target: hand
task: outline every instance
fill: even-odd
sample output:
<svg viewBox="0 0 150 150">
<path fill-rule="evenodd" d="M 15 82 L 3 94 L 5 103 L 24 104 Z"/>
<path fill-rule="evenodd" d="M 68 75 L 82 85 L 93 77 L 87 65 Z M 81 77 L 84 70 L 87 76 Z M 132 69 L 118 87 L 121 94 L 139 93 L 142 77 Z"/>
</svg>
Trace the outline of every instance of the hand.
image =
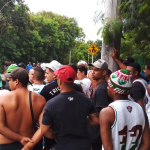
<svg viewBox="0 0 150 150">
<path fill-rule="evenodd" d="M 20 141 L 21 144 L 24 145 L 28 143 L 26 142 L 30 142 L 33 143 L 33 142 L 30 138 L 26 137 L 22 137 Z"/>
<path fill-rule="evenodd" d="M 113 49 L 113 53 L 110 54 L 110 55 L 114 60 L 118 59 L 118 51 L 115 49 Z"/>
</svg>

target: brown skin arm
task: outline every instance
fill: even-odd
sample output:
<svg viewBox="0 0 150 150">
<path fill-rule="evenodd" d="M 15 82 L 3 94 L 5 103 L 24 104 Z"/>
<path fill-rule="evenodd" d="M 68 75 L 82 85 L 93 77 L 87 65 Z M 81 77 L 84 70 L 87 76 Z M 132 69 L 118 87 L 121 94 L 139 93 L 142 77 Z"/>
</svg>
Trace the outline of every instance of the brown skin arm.
<svg viewBox="0 0 150 150">
<path fill-rule="evenodd" d="M 6 137 L 10 139 L 15 141 L 19 141 L 22 145 L 24 145 L 28 142 L 33 142 L 30 138 L 21 136 L 21 135 L 16 133 L 8 128 L 6 125 L 6 116 L 4 108 L 1 102 L 0 105 L 0 134 L 1 134 Z"/>
<path fill-rule="evenodd" d="M 51 139 L 56 139 L 56 137 L 55 133 L 50 127 L 50 125 L 43 125 L 42 123 L 41 127 L 41 131 L 44 136 Z"/>
<path fill-rule="evenodd" d="M 148 150 L 150 147 L 149 148 L 150 144 L 150 134 L 149 127 L 148 118 L 145 110 L 145 106 L 143 102 L 143 99 L 139 99 L 137 102 L 143 109 L 144 110 L 145 120 L 145 126 L 142 138 L 140 146 L 140 149 L 138 150 Z"/>
<path fill-rule="evenodd" d="M 113 124 L 115 119 L 114 110 L 113 112 L 112 108 L 108 107 L 103 109 L 102 109 L 99 116 L 100 127 L 101 129 L 101 133 L 100 133 L 101 135 L 103 146 L 105 150 L 113 150 L 113 145 L 111 133 L 111 127 Z"/>
<path fill-rule="evenodd" d="M 122 63 L 119 59 L 118 52 L 116 49 L 113 49 L 113 53 L 109 55 L 115 60 L 115 61 L 118 65 L 120 69 L 126 69 L 128 67 L 126 65 Z"/>
<path fill-rule="evenodd" d="M 149 150 L 150 148 L 150 139 L 149 132 L 148 119 L 146 119 L 147 117 L 146 113 L 144 111 L 145 117 L 145 126 L 142 137 L 141 142 L 139 148 L 139 150 Z"/>
<path fill-rule="evenodd" d="M 88 118 L 87 116 L 87 121 L 88 125 L 98 125 L 99 123 L 99 113 L 97 112 L 98 113 L 89 114 Z"/>
<path fill-rule="evenodd" d="M 33 143 L 29 142 L 20 150 L 30 150 L 42 139 L 43 135 L 41 132 L 41 127 L 43 114 L 44 112 L 44 107 L 40 115 L 37 123 L 41 126 L 40 127 L 34 134 L 32 138 L 32 140 L 35 142 Z"/>
</svg>

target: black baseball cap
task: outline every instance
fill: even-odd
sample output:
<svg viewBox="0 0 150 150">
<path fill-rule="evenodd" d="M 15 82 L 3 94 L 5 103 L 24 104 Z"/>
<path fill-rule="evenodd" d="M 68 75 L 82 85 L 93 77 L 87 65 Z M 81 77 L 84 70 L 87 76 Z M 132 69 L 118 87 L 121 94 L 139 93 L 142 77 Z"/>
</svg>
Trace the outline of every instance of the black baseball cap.
<svg viewBox="0 0 150 150">
<path fill-rule="evenodd" d="M 19 67 L 15 69 L 10 73 L 6 73 L 8 74 L 4 75 L 8 78 L 14 78 L 20 80 L 27 80 L 28 79 L 29 81 L 28 71 L 26 69 Z"/>
</svg>

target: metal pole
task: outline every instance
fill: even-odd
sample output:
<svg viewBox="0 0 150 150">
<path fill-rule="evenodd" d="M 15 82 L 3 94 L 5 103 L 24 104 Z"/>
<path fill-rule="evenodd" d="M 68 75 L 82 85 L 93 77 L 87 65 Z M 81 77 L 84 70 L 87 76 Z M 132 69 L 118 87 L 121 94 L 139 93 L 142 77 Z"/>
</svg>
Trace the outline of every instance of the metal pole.
<svg viewBox="0 0 150 150">
<path fill-rule="evenodd" d="M 69 62 L 70 65 L 71 63 L 71 52 L 70 50 Z"/>
<path fill-rule="evenodd" d="M 92 56 L 92 64 L 93 62 L 93 54 Z"/>
</svg>

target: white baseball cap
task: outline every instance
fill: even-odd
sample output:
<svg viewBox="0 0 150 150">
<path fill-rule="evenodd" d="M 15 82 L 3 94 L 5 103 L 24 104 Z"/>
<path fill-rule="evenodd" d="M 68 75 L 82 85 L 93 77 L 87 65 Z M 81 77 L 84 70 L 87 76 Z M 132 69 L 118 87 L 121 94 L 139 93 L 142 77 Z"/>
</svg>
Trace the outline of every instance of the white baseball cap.
<svg viewBox="0 0 150 150">
<path fill-rule="evenodd" d="M 98 60 L 93 63 L 94 64 L 89 64 L 89 66 L 93 66 L 100 69 L 107 70 L 108 69 L 108 65 L 105 60 L 99 59 Z"/>
<path fill-rule="evenodd" d="M 83 64 L 87 66 L 88 66 L 87 62 L 82 60 L 81 60 L 76 64 L 78 65 Z"/>
<path fill-rule="evenodd" d="M 54 60 L 49 63 L 44 64 L 45 66 L 45 67 L 49 68 L 54 71 L 56 71 L 60 69 L 63 65 L 58 62 L 59 61 Z"/>
</svg>

